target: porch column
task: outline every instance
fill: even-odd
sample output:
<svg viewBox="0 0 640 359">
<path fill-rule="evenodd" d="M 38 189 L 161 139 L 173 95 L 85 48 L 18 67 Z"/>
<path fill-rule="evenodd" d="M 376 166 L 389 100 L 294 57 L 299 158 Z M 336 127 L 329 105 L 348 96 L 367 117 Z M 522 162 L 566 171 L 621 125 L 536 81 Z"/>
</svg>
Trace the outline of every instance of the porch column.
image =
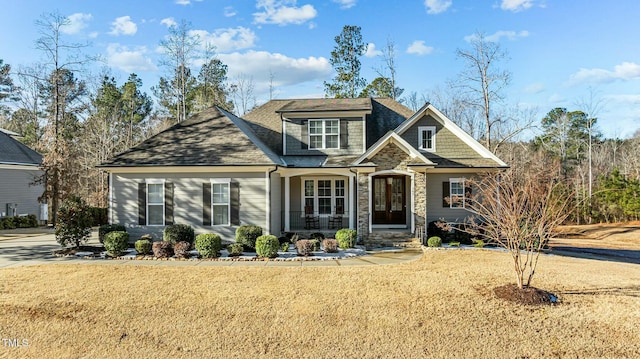
<svg viewBox="0 0 640 359">
<path fill-rule="evenodd" d="M 356 222 L 355 209 L 355 203 L 354 192 L 356 191 L 356 187 L 355 174 L 350 174 L 349 177 L 349 229 L 355 229 L 356 227 L 355 220 Z"/>
<path fill-rule="evenodd" d="M 284 214 L 285 218 L 284 219 L 284 231 L 289 233 L 290 229 L 290 178 L 288 175 L 284 177 L 285 185 L 285 193 Z"/>
</svg>

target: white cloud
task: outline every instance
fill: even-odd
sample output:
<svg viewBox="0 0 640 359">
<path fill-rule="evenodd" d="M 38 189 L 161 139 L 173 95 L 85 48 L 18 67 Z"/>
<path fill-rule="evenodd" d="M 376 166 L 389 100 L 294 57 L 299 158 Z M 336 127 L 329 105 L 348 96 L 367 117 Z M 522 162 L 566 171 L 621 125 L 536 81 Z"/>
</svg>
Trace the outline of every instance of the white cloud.
<svg viewBox="0 0 640 359">
<path fill-rule="evenodd" d="M 376 49 L 374 43 L 368 43 L 367 46 L 364 56 L 369 57 L 374 57 L 382 55 L 382 51 Z"/>
<path fill-rule="evenodd" d="M 635 95 L 625 94 L 614 94 L 610 95 L 603 96 L 606 100 L 618 103 L 625 104 L 636 105 L 640 104 L 640 95 L 634 94 Z"/>
<path fill-rule="evenodd" d="M 146 57 L 147 49 L 143 46 L 130 49 L 128 47 L 113 43 L 107 46 L 107 61 L 109 65 L 127 72 L 142 71 L 153 71 L 158 70 L 149 57 Z"/>
<path fill-rule="evenodd" d="M 566 103 L 567 101 L 567 99 L 561 95 L 557 93 L 555 93 L 549 97 L 548 102 L 554 104 L 559 104 Z"/>
<path fill-rule="evenodd" d="M 332 1 L 341 5 L 339 6 L 343 9 L 348 9 L 356 5 L 357 1 L 358 0 L 334 0 Z"/>
<path fill-rule="evenodd" d="M 237 15 L 237 13 L 235 9 L 231 6 L 226 6 L 224 9 L 224 16 L 227 17 L 232 17 L 236 15 Z"/>
<path fill-rule="evenodd" d="M 92 14 L 79 13 L 75 13 L 66 17 L 67 23 L 59 29 L 63 34 L 76 34 L 88 26 L 87 22 L 93 19 Z"/>
<path fill-rule="evenodd" d="M 525 30 L 517 32 L 510 30 L 500 30 L 491 35 L 487 35 L 483 38 L 487 41 L 492 42 L 499 42 L 503 38 L 514 41 L 519 38 L 529 37 L 529 32 Z M 477 38 L 477 34 L 474 34 L 463 37 L 466 42 L 472 42 Z"/>
<path fill-rule="evenodd" d="M 289 24 L 302 24 L 316 17 L 317 12 L 313 6 L 308 4 L 300 7 L 296 7 L 296 0 L 258 0 L 256 7 L 265 11 L 261 12 L 253 13 L 255 23 L 262 24 L 276 24 L 282 26 Z"/>
<path fill-rule="evenodd" d="M 208 46 L 215 46 L 217 52 L 226 52 L 250 48 L 255 46 L 255 42 L 257 38 L 256 34 L 250 29 L 240 26 L 239 27 L 233 28 L 218 29 L 211 33 L 205 30 L 193 30 L 189 31 L 190 35 L 198 36 L 202 47 L 205 48 Z"/>
<path fill-rule="evenodd" d="M 115 19 L 115 21 L 111 23 L 112 27 L 109 34 L 114 35 L 135 35 L 137 31 L 137 25 L 131 20 L 130 16 L 123 16 Z"/>
<path fill-rule="evenodd" d="M 427 13 L 430 14 L 438 14 L 444 12 L 452 5 L 452 1 L 450 0 L 425 0 L 424 3 L 427 8 Z"/>
<path fill-rule="evenodd" d="M 177 22 L 175 21 L 173 17 L 168 17 L 170 18 L 165 18 L 160 21 L 160 24 L 164 25 L 169 28 L 170 27 L 177 26 Z"/>
<path fill-rule="evenodd" d="M 98 37 L 99 33 L 94 31 L 94 32 L 89 33 L 88 36 L 88 37 L 93 39 Z"/>
<path fill-rule="evenodd" d="M 327 58 L 322 57 L 292 58 L 282 54 L 263 51 L 255 51 L 251 50 L 244 53 L 235 52 L 230 54 L 220 54 L 219 57 L 224 63 L 228 65 L 230 78 L 241 76 L 252 78 L 255 83 L 257 91 L 261 91 L 268 90 L 270 80 L 270 74 L 273 74 L 273 84 L 276 86 L 287 86 L 301 84 L 306 82 L 323 80 L 330 76 L 333 70 Z"/>
<path fill-rule="evenodd" d="M 537 94 L 543 92 L 545 89 L 544 83 L 537 82 L 536 83 L 532 83 L 524 87 L 523 91 L 526 93 L 531 94 Z"/>
<path fill-rule="evenodd" d="M 175 3 L 179 5 L 185 5 L 185 6 L 190 4 L 193 2 L 190 0 L 175 0 Z M 202 0 L 195 0 L 193 1 L 200 2 L 204 0 Z"/>
<path fill-rule="evenodd" d="M 417 40 L 410 44 L 406 51 L 408 54 L 425 55 L 429 54 L 433 52 L 434 48 L 430 46 L 426 46 L 424 41 L 420 40 Z"/>
<path fill-rule="evenodd" d="M 640 79 L 640 65 L 632 62 L 623 62 L 622 64 L 614 66 L 613 71 L 598 68 L 590 69 L 581 68 L 578 72 L 571 75 L 568 82 L 569 85 L 575 85 L 587 83 L 609 83 L 618 80 L 625 80 Z"/>
<path fill-rule="evenodd" d="M 533 0 L 502 0 L 501 5 L 500 4 L 501 9 L 514 12 L 517 12 L 529 9 L 533 6 Z"/>
</svg>

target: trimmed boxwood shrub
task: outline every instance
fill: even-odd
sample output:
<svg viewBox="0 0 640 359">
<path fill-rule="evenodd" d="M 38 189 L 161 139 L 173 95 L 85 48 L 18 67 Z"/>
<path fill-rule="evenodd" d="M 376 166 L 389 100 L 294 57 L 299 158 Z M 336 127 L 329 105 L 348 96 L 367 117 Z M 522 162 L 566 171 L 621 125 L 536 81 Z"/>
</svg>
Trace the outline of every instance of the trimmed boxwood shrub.
<svg viewBox="0 0 640 359">
<path fill-rule="evenodd" d="M 238 256 L 242 255 L 244 247 L 244 245 L 240 243 L 232 243 L 227 246 L 227 249 L 229 253 L 229 256 Z"/>
<path fill-rule="evenodd" d="M 196 236 L 195 245 L 196 249 L 203 258 L 214 258 L 220 256 L 221 242 L 221 238 L 219 235 L 211 233 L 204 234 L 200 234 Z"/>
<path fill-rule="evenodd" d="M 173 256 L 173 249 L 172 244 L 171 242 L 163 241 L 159 241 L 157 242 L 153 242 L 152 246 L 152 250 L 155 257 L 160 258 L 168 258 L 172 256 Z"/>
<path fill-rule="evenodd" d="M 106 225 L 102 225 L 98 228 L 98 232 L 99 238 L 100 243 L 104 243 L 104 238 L 107 233 L 117 231 L 125 231 L 126 229 L 124 225 L 118 224 L 104 224 Z"/>
<path fill-rule="evenodd" d="M 175 243 L 173 247 L 174 249 L 174 254 L 179 258 L 188 258 L 190 255 L 191 244 L 188 242 L 184 241 L 180 241 L 180 242 Z"/>
<path fill-rule="evenodd" d="M 357 235 L 357 231 L 353 229 L 348 229 L 344 228 L 337 231 L 335 238 L 338 242 L 338 246 L 342 249 L 350 248 L 354 247 L 356 241 Z"/>
<path fill-rule="evenodd" d="M 313 255 L 314 244 L 314 240 L 297 240 L 295 244 L 298 256 L 308 256 Z"/>
<path fill-rule="evenodd" d="M 190 225 L 182 224 L 176 224 L 172 225 L 166 226 L 163 232 L 163 240 L 169 242 L 173 244 L 184 241 L 189 243 L 190 245 L 194 243 L 195 237 L 194 229 Z"/>
<path fill-rule="evenodd" d="M 113 231 L 106 234 L 104 240 L 104 246 L 109 256 L 114 257 L 120 256 L 124 250 L 128 248 L 128 244 L 129 236 L 127 232 L 123 231 Z"/>
<path fill-rule="evenodd" d="M 152 242 L 149 240 L 145 239 L 141 239 L 135 242 L 135 248 L 138 254 L 142 255 L 146 255 L 150 253 L 152 249 Z"/>
<path fill-rule="evenodd" d="M 256 249 L 256 253 L 261 257 L 270 258 L 274 258 L 278 256 L 278 249 L 280 248 L 280 244 L 276 236 L 272 235 L 262 235 L 256 239 L 255 247 Z"/>
<path fill-rule="evenodd" d="M 262 236 L 263 232 L 261 227 L 253 225 L 244 225 L 237 228 L 235 235 L 236 243 L 242 244 L 251 249 L 255 249 L 256 245 L 256 239 L 261 236 Z"/>
<path fill-rule="evenodd" d="M 439 220 L 435 220 L 428 223 L 427 228 L 427 234 L 432 237 L 439 237 L 446 240 L 447 239 L 448 231 L 445 229 L 447 225 L 447 223 L 443 221 Z"/>
<path fill-rule="evenodd" d="M 322 246 L 325 252 L 328 253 L 334 253 L 338 252 L 338 245 L 337 240 L 333 239 L 326 239 L 322 241 Z"/>
<path fill-rule="evenodd" d="M 427 243 L 428 247 L 441 247 L 442 245 L 442 240 L 441 238 L 437 236 L 433 236 L 433 237 L 428 238 Z"/>
</svg>

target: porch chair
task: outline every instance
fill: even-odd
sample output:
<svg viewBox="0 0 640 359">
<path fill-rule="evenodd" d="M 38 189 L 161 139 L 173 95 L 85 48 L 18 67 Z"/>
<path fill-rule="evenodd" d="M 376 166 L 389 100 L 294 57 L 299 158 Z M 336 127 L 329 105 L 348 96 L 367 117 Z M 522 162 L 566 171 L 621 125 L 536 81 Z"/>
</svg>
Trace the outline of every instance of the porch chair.
<svg viewBox="0 0 640 359">
<path fill-rule="evenodd" d="M 315 216 L 313 206 L 305 206 L 305 229 L 319 229 L 320 226 L 319 221 L 319 217 Z"/>
<path fill-rule="evenodd" d="M 342 228 L 344 210 L 343 206 L 336 206 L 335 209 L 335 213 L 331 216 L 329 217 L 328 222 L 329 229 L 331 229 L 338 228 L 338 229 Z"/>
</svg>

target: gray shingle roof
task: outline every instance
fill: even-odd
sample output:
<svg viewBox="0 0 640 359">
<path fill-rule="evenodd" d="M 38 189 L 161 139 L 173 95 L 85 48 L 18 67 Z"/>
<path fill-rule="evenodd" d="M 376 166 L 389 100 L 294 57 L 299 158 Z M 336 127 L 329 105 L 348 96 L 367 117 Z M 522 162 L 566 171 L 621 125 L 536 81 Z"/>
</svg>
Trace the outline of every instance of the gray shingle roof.
<svg viewBox="0 0 640 359">
<path fill-rule="evenodd" d="M 130 166 L 205 166 L 228 165 L 269 165 L 281 163 L 279 157 L 263 144 L 251 130 L 247 123 L 233 115 L 216 108 L 211 108 L 197 114 L 182 122 L 148 139 L 127 151 L 117 155 L 109 161 L 105 162 L 100 166 L 107 167 Z"/>
<path fill-rule="evenodd" d="M 0 131 L 0 163 L 5 164 L 15 164 L 35 166 L 39 166 L 42 162 L 42 155 L 16 140 L 3 131 Z"/>
</svg>

